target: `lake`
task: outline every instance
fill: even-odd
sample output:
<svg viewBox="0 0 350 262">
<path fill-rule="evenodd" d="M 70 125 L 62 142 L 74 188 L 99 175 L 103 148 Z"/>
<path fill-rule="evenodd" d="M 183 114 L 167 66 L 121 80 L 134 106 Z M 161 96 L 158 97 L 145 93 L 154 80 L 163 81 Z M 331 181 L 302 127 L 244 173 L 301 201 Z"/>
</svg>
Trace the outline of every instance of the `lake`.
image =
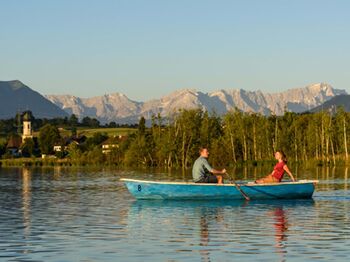
<svg viewBox="0 0 350 262">
<path fill-rule="evenodd" d="M 135 201 L 119 179 L 125 177 L 160 180 L 185 181 L 191 179 L 190 172 L 173 171 L 169 172 L 153 170 L 141 171 L 102 170 L 61 168 L 57 167 L 36 169 L 20 168 L 0 168 L 0 261 L 231 261 L 235 260 L 246 261 L 348 261 L 350 257 L 350 198 L 347 168 L 312 168 L 303 170 L 299 168 L 292 170 L 298 179 L 320 179 L 313 200 L 265 201 Z M 267 168 L 257 168 L 230 170 L 237 180 L 252 180 L 271 171 Z"/>
</svg>

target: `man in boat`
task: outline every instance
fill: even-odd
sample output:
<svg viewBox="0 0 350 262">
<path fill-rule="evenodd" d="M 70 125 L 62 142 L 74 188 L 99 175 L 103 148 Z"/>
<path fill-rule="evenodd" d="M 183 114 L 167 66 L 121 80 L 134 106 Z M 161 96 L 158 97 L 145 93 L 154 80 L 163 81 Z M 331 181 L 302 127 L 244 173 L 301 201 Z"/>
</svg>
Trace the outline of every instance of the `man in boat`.
<svg viewBox="0 0 350 262">
<path fill-rule="evenodd" d="M 205 147 L 201 147 L 199 151 L 200 156 L 199 157 L 195 162 L 193 166 L 192 172 L 193 180 L 196 183 L 215 183 L 222 184 L 223 182 L 223 177 L 222 175 L 226 173 L 226 169 L 218 170 L 215 169 L 210 166 L 207 159 L 208 159 L 209 153 L 208 149 Z"/>
</svg>

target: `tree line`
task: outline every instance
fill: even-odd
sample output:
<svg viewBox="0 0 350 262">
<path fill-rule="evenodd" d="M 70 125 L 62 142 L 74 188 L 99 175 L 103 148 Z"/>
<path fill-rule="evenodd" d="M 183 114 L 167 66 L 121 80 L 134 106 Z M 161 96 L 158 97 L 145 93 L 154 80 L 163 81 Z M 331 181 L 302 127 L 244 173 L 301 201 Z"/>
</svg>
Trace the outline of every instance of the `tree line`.
<svg viewBox="0 0 350 262">
<path fill-rule="evenodd" d="M 141 118 L 137 126 L 137 131 L 118 143 L 108 154 L 102 154 L 101 145 L 108 137 L 105 133 L 97 133 L 84 144 L 80 145 L 70 145 L 64 157 L 77 164 L 103 163 L 122 166 L 175 167 L 190 168 L 198 155 L 198 149 L 202 146 L 208 147 L 210 154 L 210 162 L 216 166 L 232 166 L 243 163 L 257 163 L 273 159 L 273 153 L 277 150 L 283 150 L 287 155 L 289 160 L 298 162 L 315 160 L 319 163 L 336 165 L 338 163 L 348 161 L 348 143 L 350 114 L 339 108 L 336 113 L 322 112 L 306 114 L 300 114 L 288 112 L 281 116 L 264 116 L 258 113 L 244 113 L 237 109 L 230 111 L 222 116 L 210 114 L 199 109 L 181 110 L 171 117 L 163 118 L 159 114 L 152 117 L 147 127 L 145 118 Z M 52 153 L 51 144 L 60 139 L 57 125 L 50 123 L 41 128 L 38 143 L 46 146 L 46 151 Z M 51 135 L 46 135 L 46 141 L 40 136 L 45 133 Z"/>
<path fill-rule="evenodd" d="M 210 152 L 210 161 L 216 166 L 230 166 L 240 163 L 256 163 L 268 160 L 273 160 L 274 152 L 278 150 L 283 150 L 291 160 L 297 162 L 315 160 L 321 164 L 334 164 L 348 161 L 348 143 L 350 114 L 339 108 L 335 114 L 324 112 L 305 114 L 299 114 L 287 111 L 283 116 L 264 116 L 258 113 L 244 113 L 237 109 L 229 112 L 221 117 L 209 114 L 200 110 L 182 110 L 165 124 L 161 116 L 153 117 L 151 128 L 147 131 L 139 130 L 136 136 L 130 141 L 124 156 L 125 162 L 129 164 L 137 164 L 153 166 L 184 167 L 190 167 L 198 155 L 198 147 L 207 146 Z"/>
</svg>

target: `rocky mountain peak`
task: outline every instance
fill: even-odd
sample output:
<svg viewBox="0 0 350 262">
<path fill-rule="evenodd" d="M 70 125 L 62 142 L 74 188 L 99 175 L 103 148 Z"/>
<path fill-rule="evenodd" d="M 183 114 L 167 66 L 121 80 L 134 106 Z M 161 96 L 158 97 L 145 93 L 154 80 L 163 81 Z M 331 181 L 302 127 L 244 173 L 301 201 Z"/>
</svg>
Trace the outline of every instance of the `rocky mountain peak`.
<svg viewBox="0 0 350 262">
<path fill-rule="evenodd" d="M 141 116 L 149 118 L 154 114 L 160 113 L 164 116 L 168 116 L 180 109 L 200 108 L 207 111 L 223 114 L 229 110 L 236 108 L 248 112 L 257 112 L 266 115 L 273 113 L 279 115 L 283 114 L 285 110 L 296 112 L 303 112 L 319 105 L 337 95 L 346 94 L 346 90 L 339 90 L 326 83 L 317 83 L 301 88 L 296 88 L 277 93 L 265 93 L 260 90 L 256 91 L 249 91 L 242 89 L 221 89 L 209 93 L 205 93 L 189 88 L 175 91 L 165 96 L 147 101 L 141 102 L 133 101 L 123 94 L 115 93 L 99 97 L 72 100 L 66 99 L 60 96 L 46 96 L 53 102 L 68 112 L 73 112 L 80 117 L 89 116 L 98 118 L 101 122 L 115 121 L 121 123 L 134 123 Z"/>
</svg>

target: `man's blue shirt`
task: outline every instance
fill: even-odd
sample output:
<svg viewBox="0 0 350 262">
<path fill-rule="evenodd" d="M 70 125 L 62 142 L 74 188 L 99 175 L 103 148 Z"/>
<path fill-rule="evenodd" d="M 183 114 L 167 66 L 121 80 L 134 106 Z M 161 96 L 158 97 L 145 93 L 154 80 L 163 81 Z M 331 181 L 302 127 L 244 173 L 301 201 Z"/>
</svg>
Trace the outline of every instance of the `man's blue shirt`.
<svg viewBox="0 0 350 262">
<path fill-rule="evenodd" d="M 209 171 L 210 173 L 213 169 L 209 164 L 206 158 L 204 157 L 199 157 L 194 163 L 192 171 L 193 181 L 196 182 L 209 175 Z"/>
</svg>

